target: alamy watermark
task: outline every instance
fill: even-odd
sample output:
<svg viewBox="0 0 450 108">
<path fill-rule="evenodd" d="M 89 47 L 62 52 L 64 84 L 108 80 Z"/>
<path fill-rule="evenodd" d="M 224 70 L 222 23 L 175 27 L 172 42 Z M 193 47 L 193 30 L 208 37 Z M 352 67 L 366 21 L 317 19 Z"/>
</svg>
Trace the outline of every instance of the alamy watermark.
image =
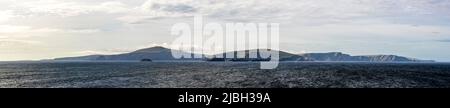
<svg viewBox="0 0 450 108">
<path fill-rule="evenodd" d="M 260 69 L 273 69 L 277 67 L 279 62 L 279 23 L 227 23 L 223 24 L 212 22 L 205 24 L 202 16 L 198 15 L 194 17 L 193 29 L 188 23 L 177 23 L 171 27 L 171 34 L 179 37 L 171 43 L 172 52 L 172 56 L 177 59 L 190 58 L 211 58 L 234 59 L 251 59 L 260 61 Z M 205 55 L 217 53 L 211 56 L 205 56 Z M 185 53 L 190 52 L 192 53 Z"/>
</svg>

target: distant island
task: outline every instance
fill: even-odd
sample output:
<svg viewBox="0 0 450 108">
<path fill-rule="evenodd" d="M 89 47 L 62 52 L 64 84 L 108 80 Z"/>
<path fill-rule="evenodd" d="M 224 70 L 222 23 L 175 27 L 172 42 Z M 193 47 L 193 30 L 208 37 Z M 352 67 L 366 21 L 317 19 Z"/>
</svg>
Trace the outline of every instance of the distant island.
<svg viewBox="0 0 450 108">
<path fill-rule="evenodd" d="M 194 58 L 196 59 L 189 58 L 177 59 L 172 56 L 172 50 L 168 48 L 158 46 L 154 47 L 142 49 L 128 53 L 119 54 L 113 55 L 93 55 L 73 57 L 56 58 L 52 60 L 63 61 L 121 61 L 119 60 L 128 61 L 156 61 L 160 60 L 171 61 L 185 61 L 189 60 L 198 61 L 268 61 L 271 59 L 264 59 L 259 57 L 259 52 L 246 50 L 247 51 L 237 51 L 229 52 L 213 55 L 204 55 L 203 58 Z M 314 61 L 337 62 L 436 62 L 433 60 L 422 60 L 418 59 L 394 55 L 368 55 L 354 56 L 346 54 L 339 52 L 317 53 L 294 54 L 282 51 L 279 51 L 280 56 L 278 61 Z M 224 55 L 227 53 L 246 53 L 245 58 L 214 58 L 220 55 Z M 248 58 L 249 52 L 258 52 L 258 58 Z M 182 52 L 191 55 L 198 55 L 187 52 Z M 275 49 L 271 51 L 276 51 Z"/>
<path fill-rule="evenodd" d="M 139 61 L 144 62 L 152 62 L 152 60 L 150 59 L 142 59 Z"/>
</svg>

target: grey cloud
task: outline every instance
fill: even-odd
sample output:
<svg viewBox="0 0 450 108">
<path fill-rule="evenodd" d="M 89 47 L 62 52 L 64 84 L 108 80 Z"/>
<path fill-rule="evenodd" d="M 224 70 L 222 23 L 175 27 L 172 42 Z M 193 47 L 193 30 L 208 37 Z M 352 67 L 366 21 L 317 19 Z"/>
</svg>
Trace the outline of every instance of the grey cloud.
<svg viewBox="0 0 450 108">
<path fill-rule="evenodd" d="M 225 20 L 241 21 L 252 20 L 292 19 L 295 18 L 300 18 L 303 20 L 326 20 L 330 21 L 343 20 L 351 20 L 355 18 L 388 17 L 397 16 L 424 15 L 426 16 L 431 15 L 450 15 L 445 11 L 450 11 L 450 2 L 446 1 L 426 0 L 362 0 L 279 0 L 275 1 L 271 0 L 248 0 L 244 1 L 240 0 L 222 0 L 218 1 L 200 0 L 168 1 L 162 0 L 149 0 L 140 7 L 147 12 L 135 12 L 139 14 L 130 14 L 125 17 L 134 17 L 132 22 L 144 22 L 142 21 L 135 21 L 136 19 L 141 20 L 156 20 L 149 17 L 159 17 L 163 18 L 174 17 L 181 17 L 192 16 L 195 14 L 201 14 L 213 18 Z"/>
<path fill-rule="evenodd" d="M 167 5 L 163 7 L 157 6 L 160 7 L 161 10 L 169 12 L 174 12 L 185 13 L 189 13 L 196 12 L 196 9 L 194 7 L 187 5 L 180 4 L 176 5 Z"/>
</svg>

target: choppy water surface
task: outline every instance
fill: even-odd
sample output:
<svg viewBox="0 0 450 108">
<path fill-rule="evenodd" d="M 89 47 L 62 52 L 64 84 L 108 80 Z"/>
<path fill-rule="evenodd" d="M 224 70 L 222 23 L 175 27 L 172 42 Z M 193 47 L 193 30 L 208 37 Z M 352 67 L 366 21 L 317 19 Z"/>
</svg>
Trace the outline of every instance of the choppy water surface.
<svg viewBox="0 0 450 108">
<path fill-rule="evenodd" d="M 369 87 L 371 88 L 388 87 L 450 87 L 450 63 L 345 63 L 305 62 L 291 62 L 281 63 L 277 69 L 269 70 L 261 70 L 258 63 L 191 62 L 88 62 L 0 62 L 0 87 L 36 87 L 40 88 L 55 87 L 67 88 L 78 87 L 131 87 L 135 88 L 174 87 L 218 87 L 235 88 L 239 87 L 266 88 L 355 88 Z"/>
</svg>

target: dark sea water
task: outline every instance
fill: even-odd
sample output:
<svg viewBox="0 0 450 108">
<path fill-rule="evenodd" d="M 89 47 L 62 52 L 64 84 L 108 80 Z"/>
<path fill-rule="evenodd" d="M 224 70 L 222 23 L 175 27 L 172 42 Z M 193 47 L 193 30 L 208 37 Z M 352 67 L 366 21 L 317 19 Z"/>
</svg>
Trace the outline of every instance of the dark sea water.
<svg viewBox="0 0 450 108">
<path fill-rule="evenodd" d="M 226 88 L 245 88 L 249 87 L 254 88 L 388 88 L 409 88 L 450 87 L 450 63 L 352 63 L 312 62 L 288 62 L 280 63 L 278 68 L 270 70 L 261 70 L 258 63 L 232 62 L 123 62 L 0 62 L 0 87 L 5 88 L 30 87 L 35 88 L 91 88 L 106 87 L 121 88 L 125 87 L 138 88 L 194 87 L 205 88 L 215 87 Z"/>
</svg>

